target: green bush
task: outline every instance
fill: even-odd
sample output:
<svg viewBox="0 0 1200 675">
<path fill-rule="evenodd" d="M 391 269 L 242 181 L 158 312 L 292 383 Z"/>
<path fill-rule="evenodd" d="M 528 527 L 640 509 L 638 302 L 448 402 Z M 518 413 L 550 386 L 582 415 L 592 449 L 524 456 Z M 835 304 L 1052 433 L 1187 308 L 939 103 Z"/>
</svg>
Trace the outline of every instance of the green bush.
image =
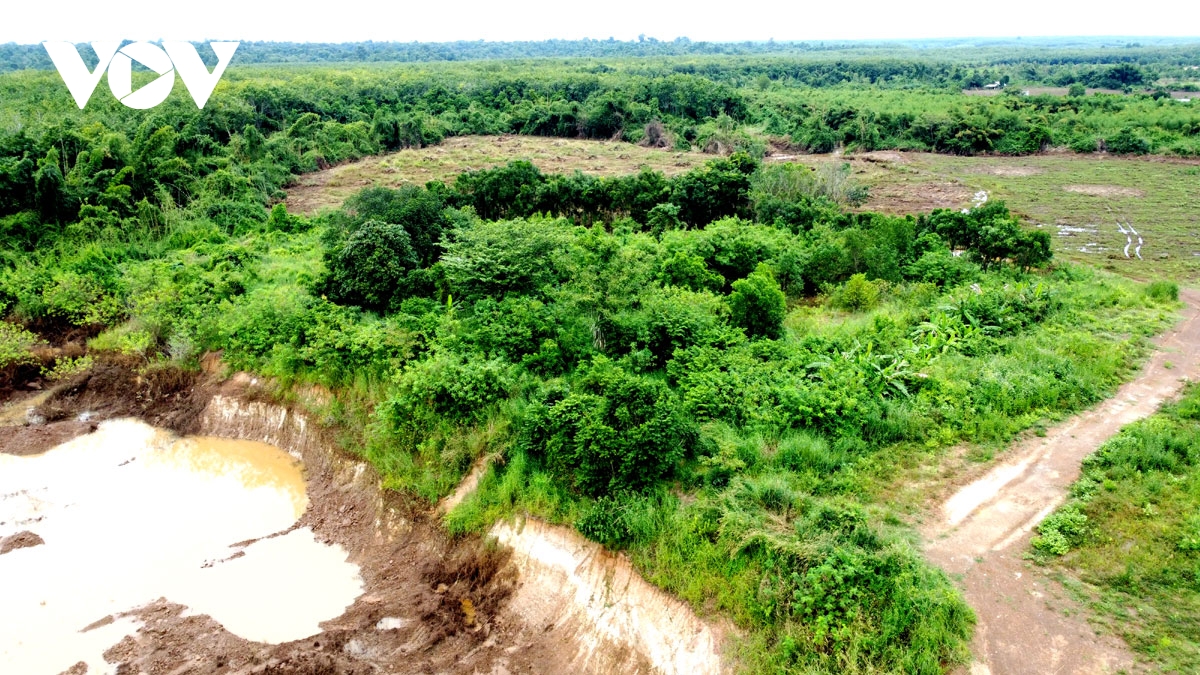
<svg viewBox="0 0 1200 675">
<path fill-rule="evenodd" d="M 700 256 L 677 250 L 673 255 L 662 260 L 657 277 L 664 286 L 676 286 L 696 291 L 708 290 L 714 292 L 719 292 L 725 285 L 725 279 L 719 274 L 708 269 L 704 259 Z"/>
<path fill-rule="evenodd" d="M 354 221 L 361 224 L 373 220 L 402 226 L 408 237 L 419 267 L 427 267 L 437 260 L 441 253 L 439 245 L 450 224 L 442 198 L 437 194 L 419 186 L 405 185 L 397 189 L 379 187 L 365 188 L 346 201 L 345 210 L 354 216 Z"/>
<path fill-rule="evenodd" d="M 750 275 L 733 283 L 733 291 L 729 299 L 732 320 L 734 324 L 743 328 L 749 337 L 775 339 L 783 335 L 783 320 L 786 314 L 786 297 L 768 266 L 762 264 Z"/>
<path fill-rule="evenodd" d="M 17 368 L 21 366 L 35 364 L 37 360 L 29 349 L 39 341 L 37 336 L 10 322 L 0 320 L 0 381 L 9 381 Z"/>
<path fill-rule="evenodd" d="M 1060 509 L 1046 518 L 1037 526 L 1039 536 L 1033 538 L 1032 544 L 1035 549 L 1041 552 L 1060 556 L 1066 554 L 1070 549 L 1087 531 L 1087 516 L 1081 512 L 1078 505 L 1069 505 Z"/>
<path fill-rule="evenodd" d="M 418 257 L 412 246 L 410 236 L 403 226 L 371 219 L 356 228 L 337 249 L 326 252 L 328 274 L 321 289 L 334 301 L 376 309 L 386 309 L 398 297 L 403 297 L 407 275 L 418 266 Z"/>
<path fill-rule="evenodd" d="M 510 364 L 500 359 L 487 359 L 442 352 L 422 360 L 409 363 L 394 377 L 397 392 L 383 407 L 385 417 L 396 427 L 415 426 L 432 414 L 461 422 L 478 419 L 487 406 L 509 397 L 516 382 Z"/>
<path fill-rule="evenodd" d="M 619 549 L 628 544 L 633 536 L 626 517 L 625 497 L 616 495 L 598 498 L 575 524 L 577 530 L 587 538 L 614 549 Z"/>
<path fill-rule="evenodd" d="M 1117 133 L 1107 137 L 1105 141 L 1105 146 L 1108 152 L 1119 154 L 1146 154 L 1153 151 L 1152 143 L 1138 134 L 1132 127 L 1122 127 Z"/>
<path fill-rule="evenodd" d="M 559 277 L 555 257 L 567 247 L 572 235 L 565 222 L 556 220 L 513 220 L 509 221 L 481 222 L 459 229 L 453 242 L 446 244 L 442 260 L 448 281 L 456 294 L 463 297 L 498 296 L 508 292 L 532 293 Z"/>
<path fill-rule="evenodd" d="M 564 387 L 549 389 L 530 410 L 523 434 L 523 446 L 534 456 L 543 458 L 550 470 L 578 491 L 591 496 L 647 489 L 674 472 L 676 464 L 694 445 L 697 435 L 696 429 L 684 416 L 676 399 L 665 384 L 656 379 L 629 373 L 603 357 L 597 357 L 592 363 L 581 368 L 577 390 Z"/>
<path fill-rule="evenodd" d="M 1145 288 L 1146 295 L 1152 299 L 1159 302 L 1173 302 L 1178 301 L 1179 295 L 1179 288 L 1177 283 L 1169 281 L 1156 281 L 1148 284 Z"/>
<path fill-rule="evenodd" d="M 834 305 L 846 310 L 858 312 L 867 310 L 874 307 L 880 295 L 879 285 L 867 279 L 866 275 L 860 273 L 852 276 L 833 296 Z"/>
</svg>

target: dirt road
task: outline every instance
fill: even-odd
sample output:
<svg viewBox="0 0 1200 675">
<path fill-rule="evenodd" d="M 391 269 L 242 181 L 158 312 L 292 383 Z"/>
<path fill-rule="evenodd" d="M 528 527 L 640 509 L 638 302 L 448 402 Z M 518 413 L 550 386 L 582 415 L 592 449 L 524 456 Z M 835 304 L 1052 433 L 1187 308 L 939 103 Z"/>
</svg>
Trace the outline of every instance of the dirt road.
<svg viewBox="0 0 1200 675">
<path fill-rule="evenodd" d="M 966 598 L 978 615 L 971 675 L 1046 673 L 1108 673 L 1130 668 L 1134 661 L 1120 638 L 1096 635 L 1056 583 L 1022 558 L 1028 550 L 1033 527 L 1064 501 L 1069 487 L 1079 476 L 1081 461 L 1125 425 L 1153 414 L 1162 402 L 1178 394 L 1186 380 L 1200 376 L 1200 291 L 1180 290 L 1186 305 L 1181 323 L 1157 341 L 1158 348 L 1135 379 L 1120 388 L 1115 396 L 1093 409 L 1052 427 L 1044 437 L 1021 441 L 1009 450 L 1004 461 L 942 503 L 923 528 L 928 558 L 951 574 L 961 575 Z"/>
</svg>

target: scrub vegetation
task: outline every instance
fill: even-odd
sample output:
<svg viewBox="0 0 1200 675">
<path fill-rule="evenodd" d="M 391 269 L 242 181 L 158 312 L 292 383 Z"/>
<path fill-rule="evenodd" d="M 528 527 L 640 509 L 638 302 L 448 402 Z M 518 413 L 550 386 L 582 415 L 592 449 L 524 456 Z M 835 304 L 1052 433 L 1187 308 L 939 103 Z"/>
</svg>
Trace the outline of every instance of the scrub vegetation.
<svg viewBox="0 0 1200 675">
<path fill-rule="evenodd" d="M 1083 583 L 1079 589 L 1101 621 L 1163 672 L 1191 672 L 1200 667 L 1200 518 L 1196 509 L 1200 501 L 1200 389 L 1192 386 L 1177 403 L 1167 404 L 1157 415 L 1127 427 L 1086 460 L 1082 478 L 1072 487 L 1070 500 L 1042 522 L 1032 546 L 1042 562 L 1079 574 Z"/>
<path fill-rule="evenodd" d="M 1156 96 L 966 98 L 954 91 L 901 87 L 930 79 L 888 61 L 872 83 L 805 81 L 808 72 L 765 57 L 760 61 L 585 60 L 376 66 L 231 67 L 205 109 L 197 110 L 182 90 L 157 109 L 133 112 L 100 95 L 81 113 L 53 72 L 22 70 L 0 76 L 0 356 L 0 372 L 18 372 L 34 343 L 76 331 L 90 335 L 89 351 L 126 353 L 151 368 L 195 368 L 204 352 L 289 385 L 321 384 L 333 392 L 325 420 L 342 428 L 345 445 L 379 467 L 388 488 L 431 503 L 448 494 L 478 459 L 489 460 L 478 490 L 445 517 L 451 532 L 481 532 L 500 518 L 526 513 L 568 525 L 613 549 L 624 549 L 648 580 L 741 629 L 739 662 L 759 672 L 943 672 L 967 661 L 973 615 L 950 579 L 925 562 L 888 489 L 899 473 L 962 443 L 994 451 L 1025 429 L 1096 403 L 1127 378 L 1179 304 L 1169 284 L 1147 285 L 1055 260 L 1048 232 L 1025 226 L 1003 202 L 901 215 L 856 210 L 870 194 L 847 170 L 761 161 L 772 136 L 805 149 L 904 147 L 952 153 L 1031 152 L 1081 136 L 1143 139 L 1148 151 L 1196 153 L 1196 108 Z M 448 137 L 486 132 L 611 139 L 692 152 L 687 167 L 592 173 L 544 170 L 526 159 L 471 168 L 421 184 L 367 186 L 312 216 L 288 210 L 285 187 L 302 174 L 388 150 L 436 145 Z M 75 360 L 42 365 L 65 378 L 88 365 Z M 1075 70 L 1112 75 L 1118 64 L 1074 65 Z"/>
</svg>

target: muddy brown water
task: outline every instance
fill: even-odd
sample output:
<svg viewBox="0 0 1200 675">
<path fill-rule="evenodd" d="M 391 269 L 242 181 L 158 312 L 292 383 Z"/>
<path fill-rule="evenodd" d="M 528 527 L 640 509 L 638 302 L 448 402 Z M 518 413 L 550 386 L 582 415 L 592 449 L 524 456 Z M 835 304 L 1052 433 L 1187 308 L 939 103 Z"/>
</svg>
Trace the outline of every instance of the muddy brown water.
<svg viewBox="0 0 1200 675">
<path fill-rule="evenodd" d="M 265 444 L 288 453 L 237 465 L 202 457 L 166 431 L 154 430 L 164 462 L 182 462 L 190 472 L 239 476 L 243 488 L 275 493 L 269 518 L 258 503 L 240 511 L 260 524 L 236 521 L 242 531 L 215 541 L 214 550 L 190 561 L 193 579 L 254 563 L 257 552 L 271 569 L 261 582 L 239 586 L 247 597 L 259 593 L 258 605 L 293 603 L 283 620 L 224 609 L 210 589 L 188 595 L 158 589 L 154 599 L 112 603 L 126 608 L 68 613 L 43 636 L 31 627 L 21 633 L 62 649 L 49 672 L 105 672 L 189 675 L 375 675 L 419 673 L 721 673 L 733 667 L 722 655 L 729 626 L 699 620 L 687 605 L 645 584 L 622 555 L 606 553 L 571 530 L 530 521 L 489 537 L 445 535 L 439 516 L 429 505 L 382 489 L 379 476 L 357 456 L 338 451 L 332 433 L 296 410 L 268 402 L 248 374 L 222 378 L 213 368 L 190 380 L 168 372 L 152 382 L 138 377 L 131 364 L 105 361 L 85 376 L 58 388 L 29 415 L 31 394 L 7 407 L 23 425 L 0 428 L 0 474 L 8 483 L 19 460 L 48 459 L 81 437 L 134 417 L 205 444 L 214 436 L 259 442 L 213 448 L 216 454 Z M 20 517 L 0 518 L 0 580 L 0 605 L 11 587 L 58 583 L 78 594 L 108 583 L 94 571 L 143 554 L 144 541 L 124 536 L 110 524 L 173 510 L 181 500 L 212 511 L 224 503 L 221 496 L 188 497 L 178 489 L 137 496 L 113 482 L 112 473 L 143 468 L 125 453 L 114 451 L 108 465 L 62 459 L 38 472 L 72 505 L 99 489 L 130 492 L 126 510 L 110 508 L 106 537 L 95 533 L 52 566 L 13 568 L 13 561 L 56 545 L 51 519 L 24 506 Z M 362 592 L 346 607 L 342 598 L 325 613 L 303 613 L 330 595 L 329 582 L 347 569 L 345 557 L 327 561 L 333 567 L 285 580 L 278 559 L 314 556 L 308 537 L 347 554 L 361 580 Z M 17 503 L 34 497 L 58 509 L 48 488 L 26 475 L 15 489 L 0 486 L 0 508 L 15 513 Z M 0 672 L 42 672 L 15 667 L 6 642 L 15 622 L 0 608 Z M 173 542 L 174 530 L 198 527 L 192 518 L 161 516 L 154 536 Z M 307 636 L 254 634 L 254 629 L 279 627 L 294 619 L 320 632 Z M 304 479 L 305 501 L 298 501 L 297 474 Z M 262 597 L 275 584 L 283 597 Z M 275 548 L 295 545 L 286 555 Z"/>
<path fill-rule="evenodd" d="M 258 442 L 209 437 L 182 438 L 130 418 L 103 422 L 94 433 L 81 436 L 38 456 L 21 457 L 0 454 L 0 538 L 33 532 L 46 543 L 12 550 L 0 557 L 0 673 L 59 673 L 82 661 L 91 673 L 115 672 L 103 653 L 142 626 L 139 619 L 121 615 L 160 599 L 188 607 L 187 613 L 210 616 L 232 634 L 259 643 L 280 643 L 321 633 L 320 623 L 341 615 L 364 590 L 359 571 L 340 546 L 318 542 L 310 529 L 294 527 L 309 504 L 301 462 L 276 447 Z"/>
</svg>

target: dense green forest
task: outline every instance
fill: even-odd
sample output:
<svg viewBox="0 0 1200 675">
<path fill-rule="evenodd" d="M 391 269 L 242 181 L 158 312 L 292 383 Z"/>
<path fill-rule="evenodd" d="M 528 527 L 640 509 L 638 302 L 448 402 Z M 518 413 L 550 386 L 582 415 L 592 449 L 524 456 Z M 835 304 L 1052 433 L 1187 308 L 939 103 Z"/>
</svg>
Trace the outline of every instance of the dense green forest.
<svg viewBox="0 0 1200 675">
<path fill-rule="evenodd" d="M 121 353 L 149 368 L 195 368 L 205 350 L 283 383 L 319 383 L 335 392 L 325 418 L 345 430 L 348 444 L 381 469 L 388 487 L 431 502 L 448 493 L 479 457 L 494 457 L 477 493 L 446 517 L 452 532 L 479 532 L 496 519 L 522 512 L 571 525 L 595 541 L 627 550 L 643 575 L 707 613 L 730 617 L 746 634 L 738 656 L 749 669 L 765 672 L 941 672 L 965 661 L 973 616 L 950 580 L 923 560 L 888 490 L 907 468 L 962 442 L 988 452 L 1024 429 L 1101 400 L 1128 374 L 1177 305 L 1172 293 L 1054 262 L 1047 232 L 1024 228 L 1002 203 L 904 216 L 849 212 L 861 193 L 844 173 L 759 161 L 771 141 L 813 150 L 902 147 L 951 152 L 1034 152 L 1050 144 L 1115 151 L 1200 154 L 1200 109 L 1156 94 L 966 98 L 957 92 L 896 85 L 895 79 L 923 80 L 906 62 L 876 62 L 882 73 L 774 58 L 578 60 L 358 66 L 232 66 L 203 111 L 180 88 L 160 108 L 127 110 L 102 91 L 80 112 L 53 71 L 26 70 L 0 75 L 0 315 L 0 384 L 34 376 L 65 377 L 89 366 L 85 358 L 40 364 L 29 347 L 78 330 L 88 334 L 92 354 Z M 343 206 L 311 218 L 289 213 L 280 201 L 292 177 L 348 159 L 480 132 L 622 139 L 712 152 L 704 166 L 673 177 L 649 170 L 618 177 L 544 174 L 527 161 L 466 172 L 448 183 L 364 189 Z M 1070 62 L 1062 72 L 1137 73 L 1138 85 L 1175 66 L 1166 57 L 1152 65 Z"/>
</svg>

